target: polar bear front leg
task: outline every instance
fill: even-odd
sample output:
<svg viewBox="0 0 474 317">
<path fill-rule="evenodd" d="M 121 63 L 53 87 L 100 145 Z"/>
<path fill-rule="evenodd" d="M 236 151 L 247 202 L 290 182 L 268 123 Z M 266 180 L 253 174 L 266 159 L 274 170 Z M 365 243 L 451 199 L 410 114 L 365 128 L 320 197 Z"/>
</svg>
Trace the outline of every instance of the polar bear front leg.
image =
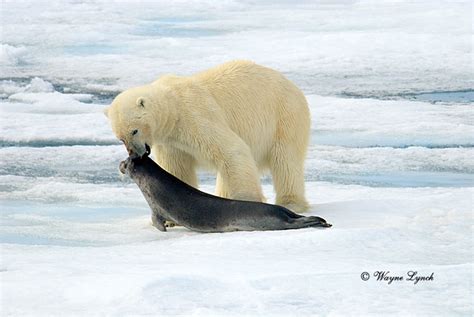
<svg viewBox="0 0 474 317">
<path fill-rule="evenodd" d="M 219 196 L 234 199 L 257 201 L 264 201 L 257 167 L 255 161 L 247 144 L 230 129 L 218 128 L 214 131 L 209 131 L 210 123 L 204 132 L 199 135 L 199 142 L 194 150 L 198 152 L 199 156 L 203 156 L 209 160 L 217 169 L 216 194 Z"/>
<path fill-rule="evenodd" d="M 153 156 L 157 163 L 163 168 L 170 173 L 186 183 L 191 186 L 197 188 L 198 182 L 196 173 L 195 168 L 195 159 L 189 154 L 185 152 L 170 146 L 160 145 L 154 145 L 151 150 Z"/>
</svg>

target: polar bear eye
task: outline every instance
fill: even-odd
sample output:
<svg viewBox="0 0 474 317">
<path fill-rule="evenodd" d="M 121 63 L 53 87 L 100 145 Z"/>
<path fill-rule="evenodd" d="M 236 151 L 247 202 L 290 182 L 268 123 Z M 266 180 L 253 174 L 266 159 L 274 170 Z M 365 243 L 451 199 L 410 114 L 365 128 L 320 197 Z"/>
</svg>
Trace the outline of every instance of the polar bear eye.
<svg viewBox="0 0 474 317">
<path fill-rule="evenodd" d="M 134 135 L 135 135 L 139 132 L 138 131 L 136 128 L 135 130 L 133 130 L 131 134 Z"/>
</svg>

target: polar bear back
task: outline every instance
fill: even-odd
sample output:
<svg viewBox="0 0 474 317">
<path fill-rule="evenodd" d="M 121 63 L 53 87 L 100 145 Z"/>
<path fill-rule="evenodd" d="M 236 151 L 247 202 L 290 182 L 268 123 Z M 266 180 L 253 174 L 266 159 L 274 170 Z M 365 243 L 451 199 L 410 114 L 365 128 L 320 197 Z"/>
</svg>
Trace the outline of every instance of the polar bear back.
<svg viewBox="0 0 474 317">
<path fill-rule="evenodd" d="M 177 86 L 186 87 L 181 89 L 183 95 L 179 96 L 181 100 L 188 100 L 190 104 L 185 104 L 181 111 L 199 113 L 200 117 L 205 112 L 212 118 L 213 124 L 225 122 L 250 148 L 257 163 L 263 166 L 276 141 L 283 142 L 296 142 L 295 146 L 306 149 L 310 122 L 308 105 L 302 92 L 290 81 L 277 71 L 256 64 L 248 61 L 232 61 L 189 77 L 164 76 L 152 84 L 157 85 L 172 86 L 175 91 Z M 209 98 L 213 100 L 212 105 L 202 98 Z"/>
</svg>

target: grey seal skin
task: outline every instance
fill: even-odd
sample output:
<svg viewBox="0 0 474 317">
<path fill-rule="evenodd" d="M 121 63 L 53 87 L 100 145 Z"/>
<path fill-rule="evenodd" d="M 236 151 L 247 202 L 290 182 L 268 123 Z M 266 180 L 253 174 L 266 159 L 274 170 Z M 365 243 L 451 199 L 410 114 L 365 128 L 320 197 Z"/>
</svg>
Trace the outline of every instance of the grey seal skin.
<svg viewBox="0 0 474 317">
<path fill-rule="evenodd" d="M 215 196 L 205 193 L 185 183 L 163 169 L 147 156 L 141 157 L 128 158 L 120 163 L 120 171 L 124 174 L 128 174 L 141 190 L 152 211 L 152 221 L 154 226 L 161 231 L 166 231 L 164 221 L 172 221 L 193 231 L 204 232 L 255 231 L 266 230 L 274 230 L 295 229 L 313 227 L 332 227 L 324 219 L 314 216 L 306 217 L 295 213 L 285 207 L 263 203 L 228 199 Z"/>
</svg>

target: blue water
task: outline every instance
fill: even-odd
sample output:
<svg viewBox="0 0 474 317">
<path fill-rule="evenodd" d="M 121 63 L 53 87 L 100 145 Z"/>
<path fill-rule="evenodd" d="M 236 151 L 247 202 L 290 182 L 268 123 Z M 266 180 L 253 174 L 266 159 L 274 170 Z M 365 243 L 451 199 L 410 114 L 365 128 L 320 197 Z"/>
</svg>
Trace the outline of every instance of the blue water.
<svg viewBox="0 0 474 317">
<path fill-rule="evenodd" d="M 93 55 L 114 54 L 123 54 L 128 52 L 126 47 L 122 47 L 114 45 L 109 44 L 97 43 L 86 43 L 82 44 L 67 46 L 63 46 L 63 54 L 76 55 Z"/>
<path fill-rule="evenodd" d="M 190 37 L 194 38 L 199 37 L 206 37 L 219 35 L 230 32 L 222 29 L 204 28 L 192 28 L 179 26 L 169 23 L 160 22 L 151 22 L 145 23 L 139 26 L 135 32 L 138 35 L 143 35 L 157 37 L 171 37 L 175 38 Z"/>
<path fill-rule="evenodd" d="M 132 207 L 96 205 L 83 206 L 72 203 L 59 202 L 51 203 L 46 203 L 30 201 L 0 201 L 0 205 L 2 210 L 0 225 L 0 242 L 30 245 L 79 246 L 77 247 L 92 246 L 96 247 L 111 245 L 108 241 L 98 241 L 96 237 L 92 236 L 88 238 L 60 238 L 56 232 L 49 232 L 46 228 L 51 227 L 53 231 L 55 226 L 63 227 L 68 224 L 76 226 L 81 224 L 92 223 L 109 223 L 138 216 L 149 215 L 150 211 L 146 208 Z M 26 232 L 23 228 L 29 228 Z"/>
<path fill-rule="evenodd" d="M 474 103 L 474 90 L 461 90 L 459 91 L 437 91 L 405 95 L 409 98 L 415 100 L 433 102 L 433 103 L 440 102 L 444 102 L 448 103 L 452 102 L 463 103 Z"/>
<path fill-rule="evenodd" d="M 371 174 L 373 175 L 355 174 L 350 175 L 344 174 L 327 174 L 323 173 L 319 175 L 318 180 L 346 184 L 356 184 L 373 187 L 401 187 L 405 188 L 422 187 L 467 187 L 474 186 L 474 175 L 467 173 L 439 172 L 409 171 L 398 171 L 396 172 L 386 172 Z"/>
<path fill-rule="evenodd" d="M 69 221 L 100 222 L 105 222 L 111 218 L 118 219 L 124 219 L 131 216 L 138 216 L 148 212 L 144 205 L 140 207 L 121 206 L 91 205 L 78 204 L 74 202 L 63 202 L 59 204 L 29 201 L 5 200 L 0 200 L 0 206 L 2 206 L 2 216 L 5 217 L 0 225 L 10 225 L 6 219 L 10 216 L 21 214 L 28 214 L 28 209 L 35 209 L 35 215 L 40 216 L 48 216 L 51 220 L 58 219 Z"/>
<path fill-rule="evenodd" d="M 199 26 L 198 22 L 205 21 L 205 17 L 182 17 L 176 16 L 174 17 L 162 17 L 154 19 L 146 19 L 141 21 L 139 25 L 135 29 L 134 34 L 142 36 L 153 37 L 166 37 L 181 38 L 186 37 L 195 38 L 220 35 L 229 32 L 224 29 L 212 28 Z"/>
<path fill-rule="evenodd" d="M 434 103 L 474 103 L 474 89 L 465 89 L 463 90 L 446 90 L 422 92 L 410 93 L 403 93 L 394 95 L 387 92 L 383 92 L 377 93 L 375 92 L 364 94 L 348 92 L 343 92 L 339 94 L 341 97 L 354 98 L 370 98 L 386 100 L 387 99 L 400 99 L 400 98 L 420 101 Z"/>
</svg>

